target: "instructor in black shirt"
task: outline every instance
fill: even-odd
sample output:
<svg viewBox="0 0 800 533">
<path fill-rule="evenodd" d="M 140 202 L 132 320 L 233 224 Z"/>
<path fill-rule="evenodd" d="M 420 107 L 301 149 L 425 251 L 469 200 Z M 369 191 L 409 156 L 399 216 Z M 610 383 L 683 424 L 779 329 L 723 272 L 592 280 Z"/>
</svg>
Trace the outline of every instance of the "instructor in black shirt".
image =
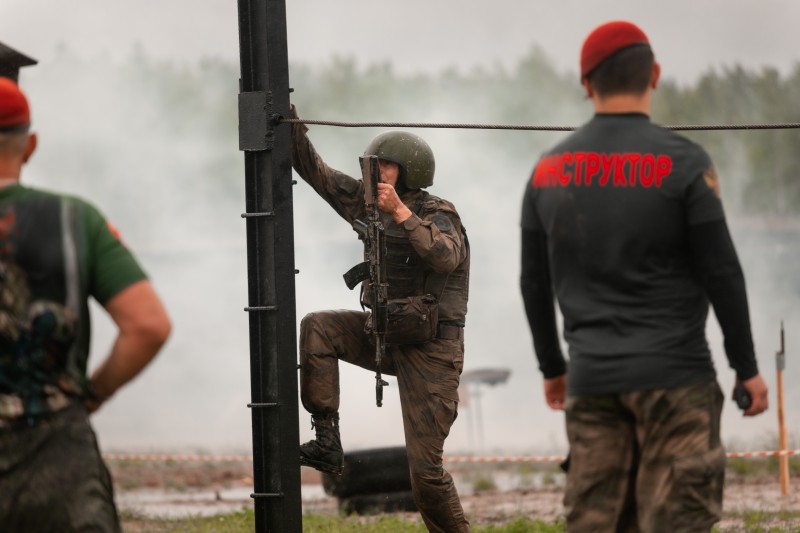
<svg viewBox="0 0 800 533">
<path fill-rule="evenodd" d="M 569 531 L 707 531 L 720 519 L 726 455 L 720 439 L 720 418 L 723 400 L 704 331 L 710 302 L 723 331 L 726 354 L 737 379 L 752 399 L 743 415 L 755 416 L 768 409 L 767 387 L 758 370 L 752 340 L 744 278 L 728 229 L 720 197 L 718 176 L 708 154 L 698 144 L 650 122 L 650 101 L 661 72 L 644 31 L 629 22 L 615 21 L 597 27 L 585 40 L 581 54 L 581 82 L 595 109 L 594 118 L 540 158 L 526 186 L 522 214 L 522 257 L 521 288 L 549 407 L 565 410 L 571 456 L 564 503 Z M 564 337 L 569 347 L 569 367 L 561 352 L 556 324 L 554 295 L 563 315 Z"/>
</svg>

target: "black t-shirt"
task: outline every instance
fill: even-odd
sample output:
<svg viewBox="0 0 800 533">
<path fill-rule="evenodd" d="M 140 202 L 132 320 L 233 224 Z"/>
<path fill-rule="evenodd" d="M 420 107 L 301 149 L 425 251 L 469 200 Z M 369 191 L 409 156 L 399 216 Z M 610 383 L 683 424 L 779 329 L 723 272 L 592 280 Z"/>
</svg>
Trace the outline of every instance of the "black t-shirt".
<svg viewBox="0 0 800 533">
<path fill-rule="evenodd" d="M 570 347 L 569 394 L 593 394 L 685 385 L 713 378 L 715 373 L 705 335 L 708 299 L 694 268 L 688 230 L 692 226 L 724 220 L 716 175 L 709 156 L 699 145 L 669 130 L 652 124 L 646 114 L 599 114 L 539 160 L 525 192 L 522 214 L 522 229 L 545 234 L 554 290 L 564 318 L 564 337 Z"/>
</svg>

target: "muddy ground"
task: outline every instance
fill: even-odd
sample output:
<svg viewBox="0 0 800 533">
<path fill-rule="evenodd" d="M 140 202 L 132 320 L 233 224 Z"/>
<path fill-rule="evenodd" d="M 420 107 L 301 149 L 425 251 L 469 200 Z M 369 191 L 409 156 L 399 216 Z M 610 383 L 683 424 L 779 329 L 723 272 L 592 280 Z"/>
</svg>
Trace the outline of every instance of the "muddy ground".
<svg viewBox="0 0 800 533">
<path fill-rule="evenodd" d="M 153 516 L 209 515 L 235 511 L 252 504 L 250 494 L 254 489 L 250 462 L 184 462 L 108 461 L 115 483 L 117 500 L 121 510 Z M 562 495 L 563 477 L 554 465 L 540 465 L 532 468 L 497 465 L 454 465 L 448 467 L 456 481 L 465 511 L 473 523 L 502 524 L 523 516 L 550 522 L 562 517 Z M 785 496 L 781 494 L 777 476 L 755 476 L 748 478 L 735 477 L 726 484 L 724 505 L 726 518 L 718 525 L 721 531 L 744 531 L 748 513 L 774 513 L 768 526 L 781 531 L 800 531 L 800 491 L 795 487 Z M 319 472 L 303 467 L 301 473 L 303 513 L 335 514 L 339 513 L 338 500 L 324 493 Z M 416 513 L 404 513 L 410 520 L 417 519 Z"/>
</svg>

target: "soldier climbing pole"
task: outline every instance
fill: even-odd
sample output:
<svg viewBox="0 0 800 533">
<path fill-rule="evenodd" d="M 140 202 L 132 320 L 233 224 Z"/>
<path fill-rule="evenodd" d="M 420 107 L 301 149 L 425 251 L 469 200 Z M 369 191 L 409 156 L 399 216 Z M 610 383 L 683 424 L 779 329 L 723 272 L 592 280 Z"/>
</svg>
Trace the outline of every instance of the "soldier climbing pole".
<svg viewBox="0 0 800 533">
<path fill-rule="evenodd" d="M 248 305 L 250 340 L 251 404 L 253 451 L 254 499 L 256 532 L 296 533 L 302 531 L 297 388 L 295 283 L 291 160 L 289 124 L 280 124 L 279 116 L 288 114 L 289 95 L 285 0 L 238 0 L 241 75 L 239 99 L 239 146 L 245 157 L 246 212 L 242 214 L 246 224 L 248 276 Z"/>
</svg>

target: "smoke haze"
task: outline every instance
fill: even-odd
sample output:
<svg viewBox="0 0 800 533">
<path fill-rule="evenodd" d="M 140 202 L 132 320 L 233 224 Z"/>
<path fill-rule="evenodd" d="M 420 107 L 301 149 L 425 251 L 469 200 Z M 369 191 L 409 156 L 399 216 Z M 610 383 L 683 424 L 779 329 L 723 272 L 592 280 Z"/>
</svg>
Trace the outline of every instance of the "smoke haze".
<svg viewBox="0 0 800 533">
<path fill-rule="evenodd" d="M 45 18 L 28 0 L 5 1 L 0 11 L 0 41 L 41 60 L 23 71 L 20 82 L 30 97 L 40 147 L 23 174 L 23 183 L 83 195 L 110 217 L 149 272 L 174 321 L 174 335 L 157 361 L 93 418 L 105 449 L 250 450 L 249 357 L 245 236 L 243 159 L 237 140 L 238 46 L 235 5 L 228 1 L 149 3 L 114 7 L 92 0 L 56 4 Z M 682 2 L 646 4 L 630 1 L 605 2 L 603 11 L 568 1 L 539 8 L 509 0 L 466 7 L 464 3 L 411 0 L 386 20 L 386 5 L 363 0 L 332 3 L 288 1 L 290 77 L 301 117 L 322 119 L 500 123 L 489 102 L 503 96 L 490 88 L 478 99 L 443 90 L 441 99 L 422 107 L 412 96 L 395 96 L 373 109 L 319 107 L 315 88 L 306 83 L 310 71 L 328 68 L 331 74 L 390 60 L 396 73 L 438 72 L 449 67 L 501 76 L 531 55 L 543 54 L 552 62 L 551 76 L 577 76 L 573 65 L 583 35 L 598 23 L 616 17 L 632 18 L 648 30 L 667 76 L 688 84 L 706 70 L 738 62 L 755 68 L 770 64 L 785 71 L 798 62 L 787 21 L 800 17 L 800 3 L 774 1 L 772 11 L 744 2 Z M 539 153 L 564 134 L 459 130 L 417 130 L 432 146 L 438 164 L 432 193 L 453 201 L 465 221 L 473 251 L 465 369 L 510 368 L 509 382 L 483 390 L 464 405 L 447 441 L 446 453 L 481 452 L 545 454 L 566 452 L 562 414 L 547 409 L 518 290 L 520 202 L 525 181 Z M 774 232 L 738 214 L 737 191 L 747 176 L 736 176 L 737 146 L 712 156 L 728 170 L 723 182 L 732 230 L 745 269 L 759 364 L 771 388 L 772 411 L 745 421 L 729 400 L 723 415 L 723 433 L 730 448 L 770 447 L 775 434 L 774 354 L 778 347 L 779 322 L 785 320 L 789 350 L 786 399 L 788 428 L 798 428 L 800 362 L 793 358 L 800 319 L 798 225 Z M 361 259 L 361 249 L 354 233 L 302 180 L 294 189 L 297 319 L 316 309 L 357 308 L 358 295 L 345 287 L 341 274 Z M 342 364 L 342 437 L 347 449 L 399 444 L 403 438 L 397 386 L 391 377 L 383 408 L 375 408 L 372 373 Z M 357 157 L 378 130 L 311 127 L 311 139 L 330 165 L 357 177 Z M 592 111 L 576 89 L 569 105 L 555 104 L 531 88 L 531 106 L 511 122 L 579 125 Z M 115 333 L 111 323 L 95 305 L 92 366 L 104 358 Z M 718 325 L 711 315 L 708 330 L 721 385 L 728 396 L 735 379 L 724 358 Z M 385 20 L 400 22 L 418 28 L 419 38 L 387 38 Z M 745 23 L 758 7 L 759 38 L 742 39 Z M 724 6 L 723 23 L 709 28 L 710 13 Z M 301 409 L 301 440 L 312 436 L 305 412 Z"/>
</svg>

